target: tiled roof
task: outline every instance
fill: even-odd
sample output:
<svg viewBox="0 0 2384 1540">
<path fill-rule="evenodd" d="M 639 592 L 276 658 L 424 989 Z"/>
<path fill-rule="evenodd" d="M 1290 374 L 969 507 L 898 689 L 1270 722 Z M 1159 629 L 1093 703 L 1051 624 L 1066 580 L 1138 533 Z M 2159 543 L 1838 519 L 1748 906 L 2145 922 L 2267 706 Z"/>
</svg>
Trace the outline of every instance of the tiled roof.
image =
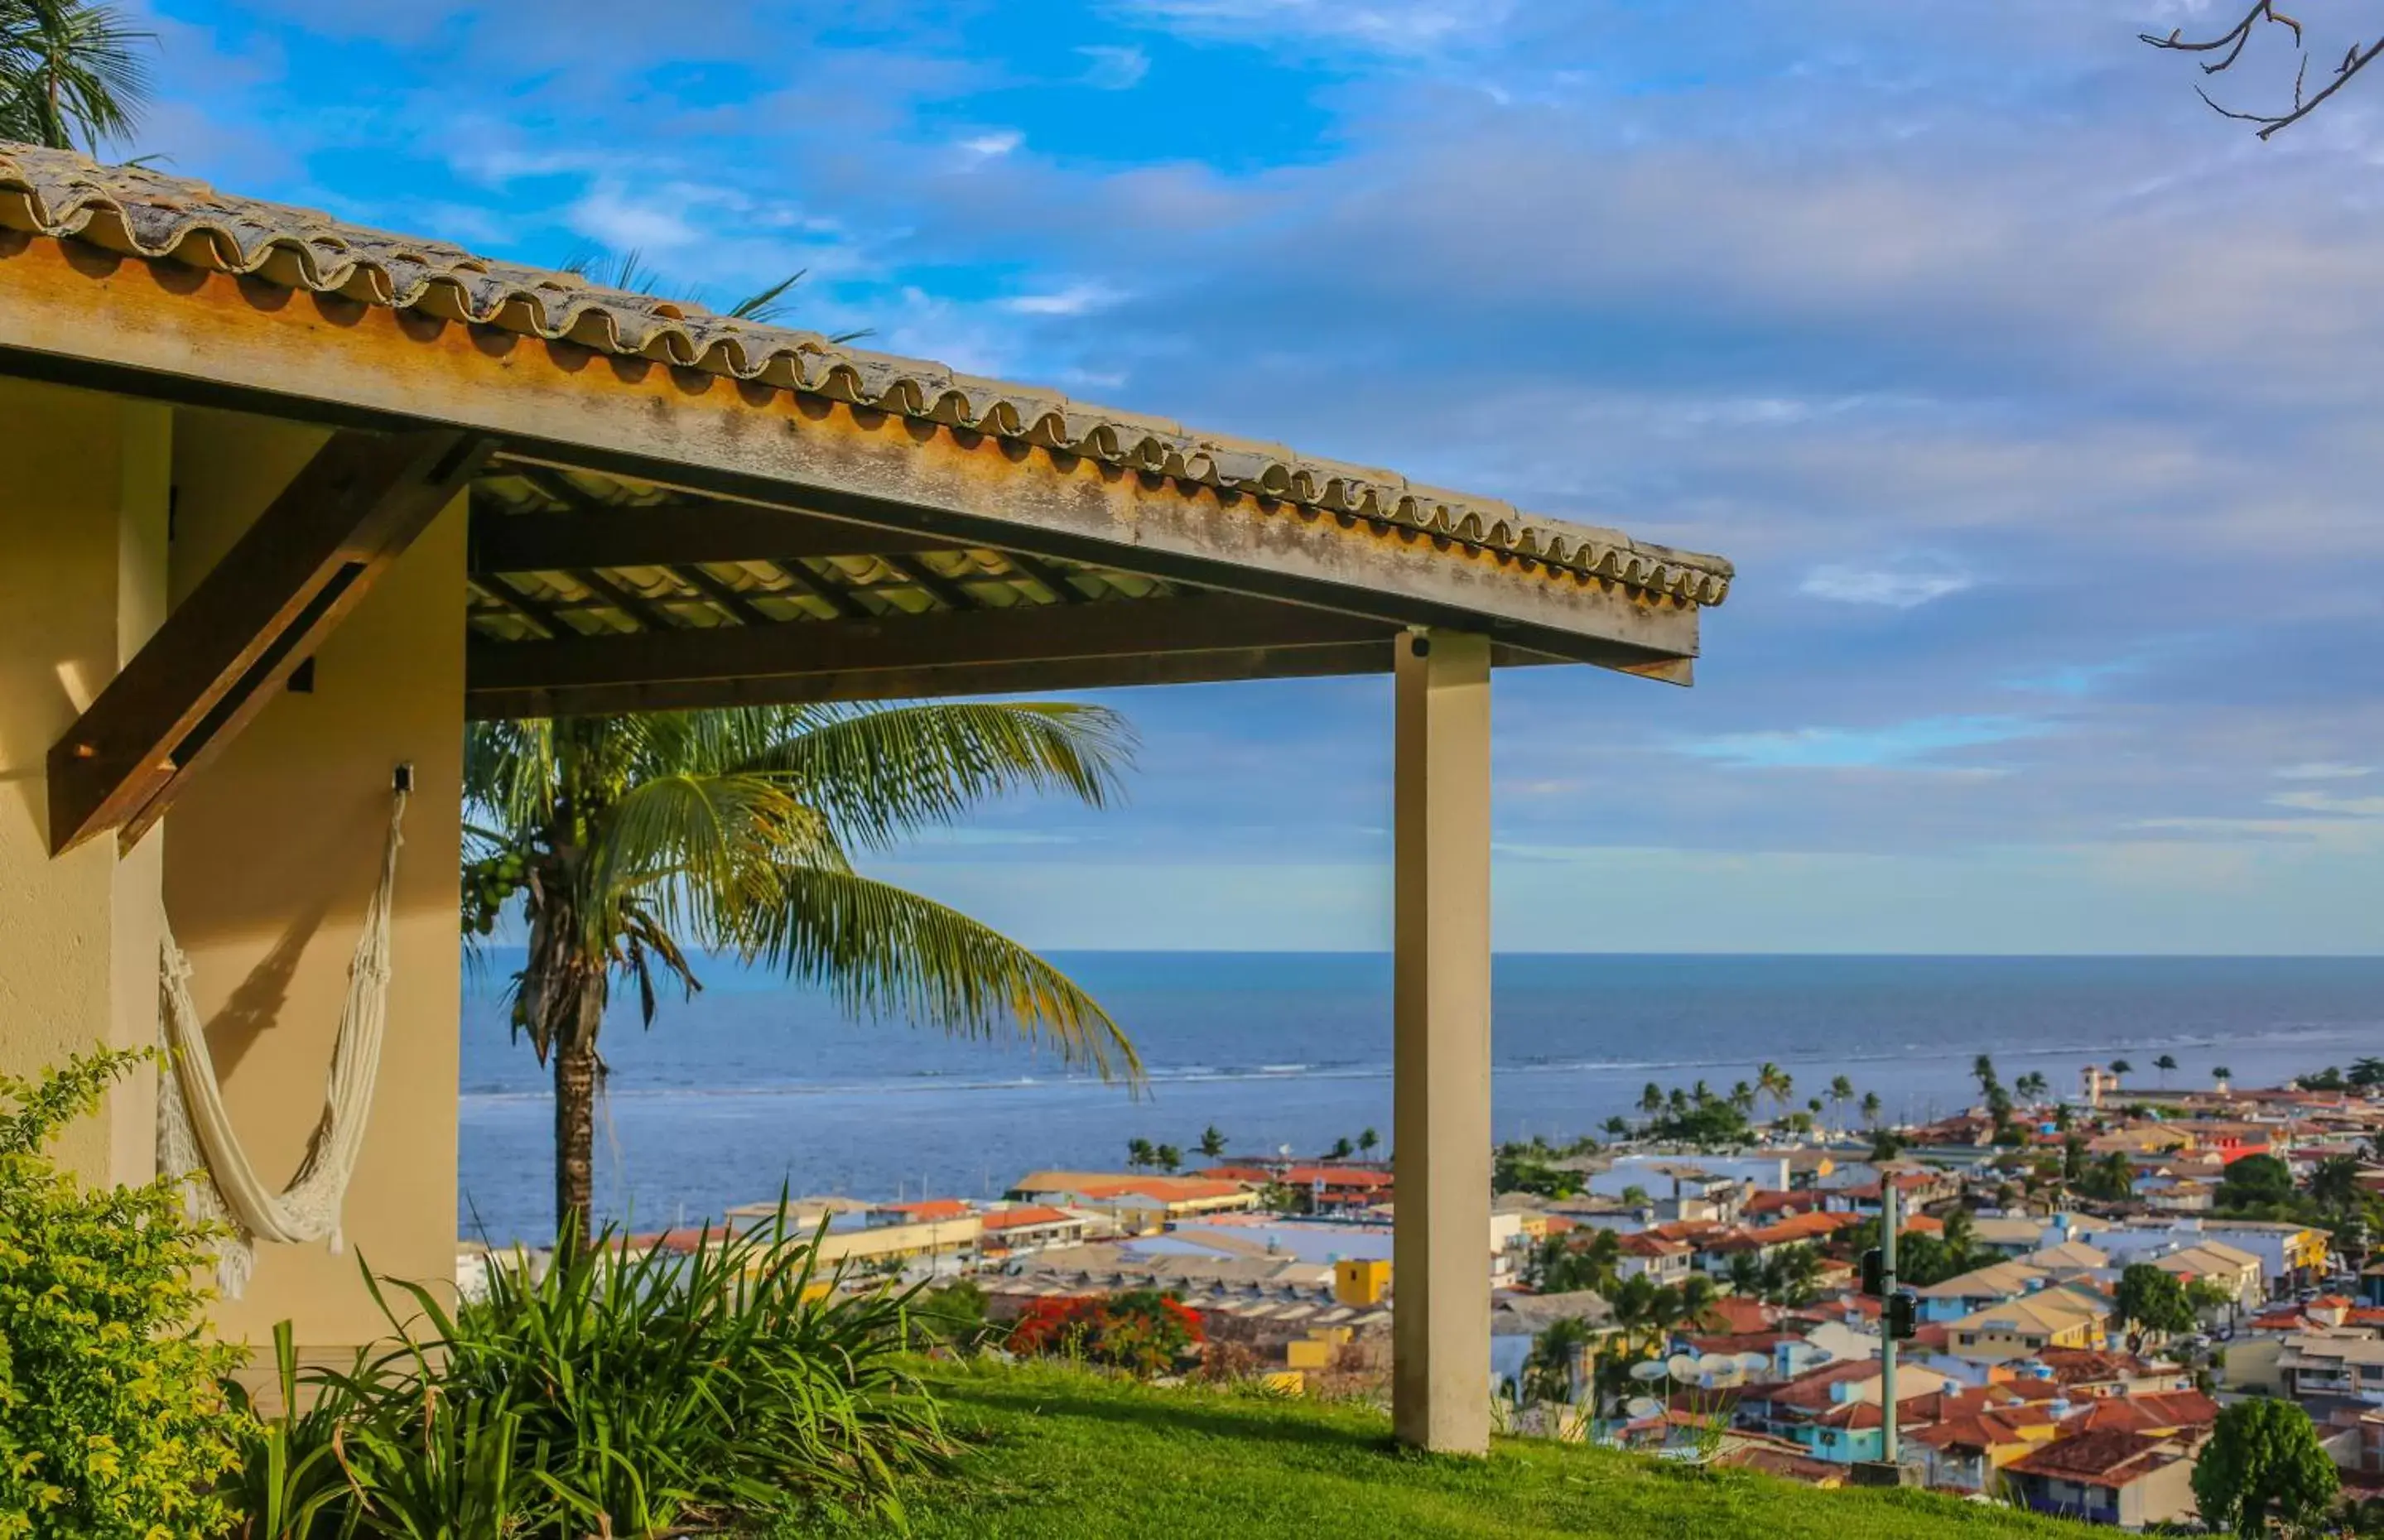
<svg viewBox="0 0 2384 1540">
<path fill-rule="evenodd" d="M 2214 1400 L 2197 1390 L 2142 1395 L 2108 1396 L 2098 1397 L 2083 1410 L 2067 1419 L 2064 1426 L 2088 1432 L 2119 1430 L 2140 1433 L 2206 1426 L 2215 1422 L 2220 1409 Z"/>
<path fill-rule="evenodd" d="M 2110 1487 L 2123 1486 L 2181 1456 L 2163 1440 L 2134 1432 L 2113 1430 L 2086 1433 L 2061 1438 L 2012 1462 L 2005 1471 Z"/>
<path fill-rule="evenodd" d="M 1002 1209 L 989 1210 L 982 1217 L 983 1227 L 990 1232 L 1049 1224 L 1063 1224 L 1079 1221 L 1079 1217 L 1064 1210 L 1046 1205 L 1020 1204 Z"/>
<path fill-rule="evenodd" d="M 139 167 L 107 167 L 77 154 L 0 143 L 0 227 L 86 242 L 122 254 L 255 278 L 282 288 L 322 293 L 778 387 L 1084 456 L 1096 461 L 1422 533 L 1692 603 L 1720 604 L 1733 576 L 1727 561 L 1636 541 L 1621 532 L 1525 515 L 1507 503 L 1414 483 L 1390 471 L 1303 455 L 1283 445 L 1195 431 L 1175 422 L 1095 406 L 1036 387 L 968 376 L 940 364 L 851 349 L 818 334 L 713 314 L 698 304 L 600 287 L 576 275 L 479 256 L 452 242 L 399 235 L 341 221 L 321 212 L 219 193 L 205 184 Z"/>
</svg>

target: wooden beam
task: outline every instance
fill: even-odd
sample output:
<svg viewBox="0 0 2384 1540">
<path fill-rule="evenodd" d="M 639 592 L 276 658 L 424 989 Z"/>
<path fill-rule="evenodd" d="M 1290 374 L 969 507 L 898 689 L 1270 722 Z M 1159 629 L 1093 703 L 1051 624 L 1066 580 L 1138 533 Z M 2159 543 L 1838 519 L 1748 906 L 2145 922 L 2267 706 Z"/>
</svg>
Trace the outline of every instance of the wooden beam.
<svg viewBox="0 0 2384 1540">
<path fill-rule="evenodd" d="M 1620 669 L 1695 655 L 1699 607 L 1445 537 L 1149 473 L 1089 457 L 800 392 L 337 296 L 300 292 L 257 279 L 121 257 L 73 241 L 0 239 L 0 370 L 152 398 L 194 401 L 319 421 L 455 424 L 501 438 L 510 456 L 636 478 L 701 495 L 778 505 L 938 538 L 950 545 L 1015 550 L 1408 624 L 1479 631 L 1508 644 Z"/>
<path fill-rule="evenodd" d="M 180 785 L 246 725 L 437 515 L 463 491 L 492 446 L 483 439 L 451 430 L 434 429 L 392 436 L 344 430 L 324 445 L 108 685 L 48 755 L 48 785 L 52 846 L 59 852 L 112 827 L 127 849 L 161 816 Z"/>
<path fill-rule="evenodd" d="M 1144 669 L 1180 682 L 1185 673 L 1160 670 L 1153 660 L 1203 653 L 1243 653 L 1364 643 L 1384 654 L 1371 666 L 1387 668 L 1390 628 L 1376 622 L 1230 595 L 1154 601 L 1123 601 L 1081 606 L 1027 606 L 832 623 L 814 621 L 545 642 L 499 643 L 475 638 L 467 653 L 467 695 L 506 699 L 512 710 L 540 699 L 591 699 L 589 692 L 662 685 L 865 675 L 884 675 L 887 694 L 916 694 L 929 678 L 954 670 L 1032 681 L 1038 668 L 1099 660 L 1114 665 L 1099 677 L 1124 681 Z"/>
<path fill-rule="evenodd" d="M 888 565 L 949 610 L 966 611 L 982 607 L 976 598 L 958 581 L 944 576 L 915 556 L 889 555 L 883 558 Z"/>
<path fill-rule="evenodd" d="M 902 554 L 957 548 L 951 540 L 904 534 L 741 503 L 706 501 L 679 505 L 537 514 L 506 514 L 476 501 L 472 522 L 470 568 L 474 575 L 594 567 L 658 566 L 812 557 Z"/>
<path fill-rule="evenodd" d="M 1083 690 L 1381 674 L 1390 671 L 1390 642 L 1376 640 L 1295 646 L 1258 647 L 1037 661 L 1024 664 L 956 664 L 900 669 L 858 669 L 806 674 L 548 689 L 481 689 L 466 692 L 466 715 L 478 721 L 565 715 L 604 715 L 745 706 L 950 698 L 992 694 L 1039 694 Z M 1494 649 L 1494 661 L 1499 667 L 1564 664 L 1566 660 L 1509 649 Z"/>
<path fill-rule="evenodd" d="M 567 574 L 611 606 L 627 615 L 631 620 L 648 630 L 665 631 L 677 628 L 678 624 L 658 602 L 632 590 L 602 573 L 588 566 L 566 569 Z"/>
<path fill-rule="evenodd" d="M 1090 596 L 1071 582 L 1065 573 L 1038 558 L 1025 553 L 1002 552 L 1001 556 L 1022 575 L 1051 592 L 1056 602 L 1074 604 L 1090 602 Z"/>
<path fill-rule="evenodd" d="M 866 621 L 875 618 L 874 613 L 849 588 L 826 580 L 811 571 L 799 557 L 774 560 L 773 565 L 794 587 L 824 602 L 847 620 Z"/>
</svg>

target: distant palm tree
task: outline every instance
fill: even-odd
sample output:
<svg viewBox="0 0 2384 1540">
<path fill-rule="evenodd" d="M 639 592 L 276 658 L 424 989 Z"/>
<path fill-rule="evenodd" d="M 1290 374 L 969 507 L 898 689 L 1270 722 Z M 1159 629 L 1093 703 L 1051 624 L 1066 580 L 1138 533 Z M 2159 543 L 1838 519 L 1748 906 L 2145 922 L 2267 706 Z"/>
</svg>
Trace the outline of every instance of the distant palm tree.
<svg viewBox="0 0 2384 1540">
<path fill-rule="evenodd" d="M 1757 1094 L 1755 1088 L 1745 1079 L 1735 1083 L 1728 1098 L 1730 1104 L 1745 1113 L 1752 1113 L 1757 1104 Z"/>
<path fill-rule="evenodd" d="M 1829 1085 L 1828 1093 L 1834 1120 L 1842 1123 L 1844 1106 L 1855 1099 L 1856 1093 L 1853 1084 L 1847 1075 L 1841 1074 L 1832 1078 Z"/>
<path fill-rule="evenodd" d="M 2159 1073 L 2161 1088 L 2166 1087 L 2167 1074 L 2178 1068 L 2178 1061 L 2171 1055 L 2165 1052 L 2154 1059 L 2154 1067 Z"/>
<path fill-rule="evenodd" d="M 1883 1111 L 1883 1104 L 1877 1091 L 1864 1093 L 1859 1106 L 1859 1110 L 1867 1124 L 1875 1127 L 1879 1122 Z"/>
<path fill-rule="evenodd" d="M 2050 1087 L 2047 1078 L 2041 1073 L 2032 1071 L 2022 1074 L 2015 1081 L 2015 1089 L 2023 1098 L 2033 1103 L 2040 1102 L 2049 1094 Z"/>
<path fill-rule="evenodd" d="M 1203 1157 L 1212 1161 L 1221 1158 L 1225 1152 L 1227 1142 L 1225 1136 L 1214 1125 L 1211 1124 L 1205 1128 L 1196 1147 Z"/>
<path fill-rule="evenodd" d="M 1656 1082 L 1650 1081 L 1644 1086 L 1638 1104 L 1641 1112 L 1646 1116 L 1653 1117 L 1661 1112 L 1665 1104 L 1665 1094 Z"/>
<path fill-rule="evenodd" d="M 2231 1070 L 2226 1065 L 2216 1065 L 2211 1072 L 2215 1082 L 2223 1087 L 2231 1082 L 2232 1076 Z"/>
<path fill-rule="evenodd" d="M 1668 1110 L 1674 1117 L 1683 1114 L 1688 1111 L 1690 1104 L 1688 1094 L 1680 1087 L 1675 1087 L 1669 1093 L 1667 1103 Z M 1699 1087 L 1702 1096 L 1702 1082 Z M 1702 1100 L 1697 1104 L 1703 1106 Z"/>
<path fill-rule="evenodd" d="M 696 989 L 695 963 L 707 950 L 769 964 L 795 979 L 826 986 L 849 1015 L 899 1017 L 963 1036 L 984 1036 L 1005 1025 L 1109 1073 L 1141 1074 L 1130 1042 L 1097 1003 L 1048 962 L 967 915 L 854 870 L 851 852 L 883 849 L 1013 790 L 1065 790 L 1096 806 L 1111 800 L 1132 749 L 1129 729 L 1110 712 L 1080 705 L 962 702 L 879 708 L 755 707 L 650 714 L 473 723 L 465 743 L 465 801 L 472 815 L 463 915 L 467 928 L 484 936 L 516 892 L 528 932 L 526 962 L 512 981 L 511 1025 L 554 1074 L 556 1223 L 592 1219 L 594 1107 L 602 1070 L 597 1041 L 615 981 L 635 986 L 643 1019 L 654 1018 L 658 977 Z"/>
<path fill-rule="evenodd" d="M 1992 1098 L 1993 1092 L 1999 1084 L 1996 1071 L 1990 1055 L 1981 1052 L 1975 1057 L 1971 1073 L 1979 1084 L 1981 1098 Z"/>
<path fill-rule="evenodd" d="M 98 153 L 103 144 L 130 138 L 152 92 L 149 68 L 142 56 L 155 35 L 130 28 L 115 6 L 88 0 L 0 0 L 0 139 Z"/>
<path fill-rule="evenodd" d="M 1179 1171 L 1184 1163 L 1183 1154 L 1178 1148 L 1171 1144 L 1160 1144 L 1152 1151 L 1155 1163 L 1165 1172 L 1172 1174 Z"/>
<path fill-rule="evenodd" d="M 1348 1159 L 1354 1152 L 1354 1147 L 1351 1140 L 1345 1136 L 1337 1138 L 1326 1154 L 1326 1159 L 1337 1161 Z"/>
<path fill-rule="evenodd" d="M 1130 1169 L 1142 1169 L 1153 1166 L 1157 1163 L 1157 1147 L 1149 1138 L 1134 1137 L 1127 1141 L 1127 1163 Z"/>
<path fill-rule="evenodd" d="M 1359 1154 L 1369 1155 L 1380 1145 L 1379 1134 L 1375 1128 L 1369 1126 L 1362 1130 L 1356 1142 Z"/>
<path fill-rule="evenodd" d="M 1706 1081 L 1701 1078 L 1694 1083 L 1689 1094 L 1691 1103 L 1701 1109 L 1710 1104 L 1715 1099 Z"/>
<path fill-rule="evenodd" d="M 1627 1137 L 1632 1131 L 1632 1126 L 1628 1120 L 1619 1115 L 1608 1118 L 1604 1124 L 1604 1131 L 1610 1139 L 1620 1140 Z"/>
<path fill-rule="evenodd" d="M 1784 1110 L 1787 1101 L 1793 1094 L 1793 1078 L 1775 1062 L 1766 1062 L 1758 1067 L 1754 1084 L 1757 1095 L 1770 1098 L 1777 1106 Z"/>
<path fill-rule="evenodd" d="M 2122 1077 L 2133 1072 L 2134 1066 L 2127 1059 L 2121 1058 L 2111 1062 L 2107 1067 L 2110 1074 L 2116 1077 Z"/>
</svg>

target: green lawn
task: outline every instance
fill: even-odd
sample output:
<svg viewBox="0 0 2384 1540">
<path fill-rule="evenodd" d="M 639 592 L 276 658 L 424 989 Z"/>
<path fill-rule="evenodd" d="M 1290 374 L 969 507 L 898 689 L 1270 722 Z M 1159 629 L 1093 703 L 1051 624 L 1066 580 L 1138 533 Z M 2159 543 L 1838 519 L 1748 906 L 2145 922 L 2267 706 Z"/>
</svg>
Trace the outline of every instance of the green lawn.
<svg viewBox="0 0 2384 1540">
<path fill-rule="evenodd" d="M 907 1496 L 911 1532 L 925 1540 L 1014 1536 L 1048 1540 L 1181 1540 L 1277 1534 L 1384 1540 L 1407 1536 L 1599 1536 L 1723 1540 L 1814 1536 L 1835 1540 L 1929 1540 L 1934 1536 L 2085 1535 L 2096 1532 L 1922 1494 L 1816 1489 L 1739 1472 L 1702 1473 L 1635 1456 L 1538 1441 L 1503 1440 L 1486 1461 L 1413 1456 L 1392 1447 L 1386 1418 L 1363 1409 L 1185 1390 L 1151 1390 L 1061 1369 L 937 1367 L 929 1378 L 970 1450 L 955 1476 L 929 1484 Z"/>
</svg>

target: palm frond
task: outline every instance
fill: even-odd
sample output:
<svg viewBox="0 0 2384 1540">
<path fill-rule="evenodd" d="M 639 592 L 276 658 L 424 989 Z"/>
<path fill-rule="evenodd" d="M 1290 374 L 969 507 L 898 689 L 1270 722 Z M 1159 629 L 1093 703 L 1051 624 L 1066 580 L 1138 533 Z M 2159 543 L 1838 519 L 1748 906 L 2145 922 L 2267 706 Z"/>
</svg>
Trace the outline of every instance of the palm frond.
<svg viewBox="0 0 2384 1540">
<path fill-rule="evenodd" d="M 130 138 L 152 91 L 151 70 L 143 52 L 155 35 L 129 26 L 115 6 L 88 0 L 0 0 L 0 135 L 62 149 L 81 147 L 96 153 L 104 142 Z"/>
<path fill-rule="evenodd" d="M 617 933 L 624 906 L 632 900 L 651 913 L 659 930 L 714 937 L 740 933 L 746 910 L 776 900 L 782 868 L 811 865 L 844 870 L 845 857 L 824 816 L 791 797 L 783 780 L 764 775 L 658 775 L 631 787 L 614 802 L 590 839 L 581 910 L 598 946 Z"/>
<path fill-rule="evenodd" d="M 801 730 L 776 732 L 755 747 L 743 768 L 786 775 L 797 797 L 825 813 L 842 837 L 859 848 L 882 849 L 923 826 L 948 825 L 987 801 L 1019 791 L 1066 792 L 1097 808 L 1118 799 L 1136 751 L 1136 736 L 1124 717 L 1104 708 L 1082 704 L 960 702 L 871 709 L 822 707 L 793 714 Z"/>
<path fill-rule="evenodd" d="M 863 1018 L 894 1017 L 962 1037 L 988 1037 L 1007 1025 L 1028 1041 L 1054 1048 L 1067 1062 L 1091 1065 L 1106 1079 L 1144 1080 L 1137 1054 L 1123 1030 L 1093 999 L 1049 962 L 989 926 L 925 897 L 851 872 L 797 868 L 781 873 L 783 901 L 753 916 L 745 949 L 798 979 L 825 987 L 845 1012 Z"/>
</svg>

